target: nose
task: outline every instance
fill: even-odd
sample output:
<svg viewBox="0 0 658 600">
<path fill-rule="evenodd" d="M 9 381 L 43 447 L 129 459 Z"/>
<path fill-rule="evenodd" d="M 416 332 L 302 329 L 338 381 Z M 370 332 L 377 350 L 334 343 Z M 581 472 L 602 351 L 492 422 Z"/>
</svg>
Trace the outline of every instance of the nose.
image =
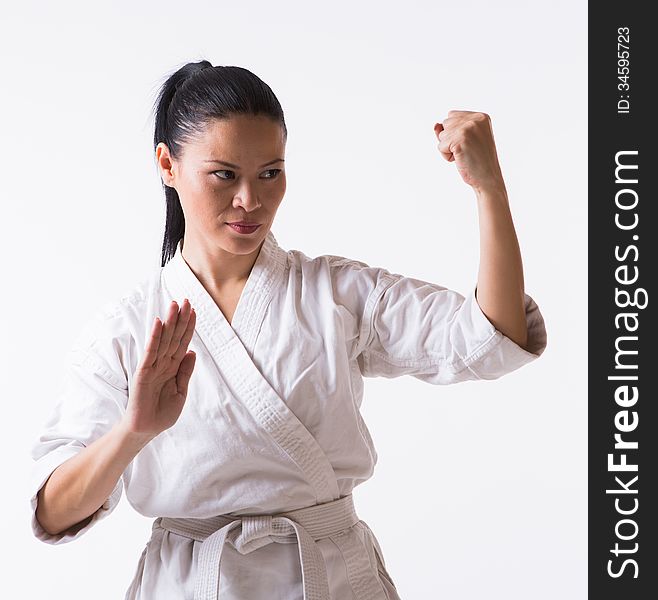
<svg viewBox="0 0 658 600">
<path fill-rule="evenodd" d="M 250 186 L 248 182 L 244 182 L 243 184 L 236 193 L 233 200 L 233 206 L 235 207 L 242 206 L 246 212 L 250 212 L 260 207 L 261 205 L 257 197 L 255 190 Z"/>
</svg>

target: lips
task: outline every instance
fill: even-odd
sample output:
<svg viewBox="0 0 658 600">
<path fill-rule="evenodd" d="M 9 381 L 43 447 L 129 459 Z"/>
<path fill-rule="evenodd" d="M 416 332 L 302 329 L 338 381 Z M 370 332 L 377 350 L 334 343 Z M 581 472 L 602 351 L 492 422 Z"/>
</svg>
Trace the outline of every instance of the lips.
<svg viewBox="0 0 658 600">
<path fill-rule="evenodd" d="M 232 225 L 248 226 L 249 227 L 259 225 L 259 223 L 257 222 L 239 221 L 235 221 L 237 222 L 227 222 L 227 224 Z"/>
<path fill-rule="evenodd" d="M 261 224 L 257 223 L 254 225 L 243 225 L 244 221 L 242 222 L 228 222 L 226 223 L 231 229 L 239 234 L 252 234 L 260 228 Z"/>
</svg>

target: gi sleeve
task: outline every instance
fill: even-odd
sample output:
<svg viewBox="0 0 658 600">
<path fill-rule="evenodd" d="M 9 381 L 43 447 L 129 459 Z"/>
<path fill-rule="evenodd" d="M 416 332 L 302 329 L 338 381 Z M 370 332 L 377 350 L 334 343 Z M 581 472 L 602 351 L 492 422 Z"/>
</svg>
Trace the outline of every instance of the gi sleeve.
<svg viewBox="0 0 658 600">
<path fill-rule="evenodd" d="M 476 285 L 465 297 L 459 293 L 439 285 L 389 272 L 385 269 L 377 269 L 377 278 L 364 306 L 362 327 L 361 350 L 357 358 L 362 375 L 366 377 L 381 376 L 391 378 L 407 374 L 432 384 L 450 384 L 469 380 L 496 379 L 538 358 L 544 351 L 547 341 L 544 319 L 534 299 L 525 293 L 525 311 L 528 334 L 527 349 L 522 348 L 494 327 L 482 311 L 476 299 Z"/>
<path fill-rule="evenodd" d="M 60 389 L 40 435 L 32 444 L 31 455 L 34 461 L 30 480 L 31 526 L 36 538 L 48 544 L 63 544 L 78 538 L 107 516 L 116 508 L 123 491 L 123 481 L 120 477 L 105 503 L 91 516 L 58 535 L 51 535 L 44 530 L 36 518 L 39 491 L 56 468 L 110 430 L 124 414 L 128 396 L 127 378 L 122 366 L 121 337 L 116 333 L 117 317 L 97 314 L 82 331 L 67 356 L 66 369 L 60 382 Z"/>
</svg>

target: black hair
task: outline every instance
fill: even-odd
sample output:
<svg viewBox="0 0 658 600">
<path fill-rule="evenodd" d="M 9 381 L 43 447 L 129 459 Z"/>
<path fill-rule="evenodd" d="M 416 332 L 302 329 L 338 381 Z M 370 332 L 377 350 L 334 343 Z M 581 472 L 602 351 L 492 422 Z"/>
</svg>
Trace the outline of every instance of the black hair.
<svg viewBox="0 0 658 600">
<path fill-rule="evenodd" d="M 203 132 L 208 123 L 214 119 L 225 119 L 236 114 L 262 115 L 270 117 L 282 126 L 284 138 L 287 138 L 287 130 L 281 105 L 270 87 L 248 69 L 236 66 L 214 66 L 207 60 L 187 63 L 168 76 L 158 93 L 155 104 L 154 151 L 160 142 L 165 143 L 171 156 L 176 159 L 182 154 L 182 146 Z M 178 244 L 185 232 L 185 220 L 177 191 L 163 182 L 166 205 L 166 220 L 162 251 L 161 267 L 165 265 L 175 253 Z"/>
</svg>

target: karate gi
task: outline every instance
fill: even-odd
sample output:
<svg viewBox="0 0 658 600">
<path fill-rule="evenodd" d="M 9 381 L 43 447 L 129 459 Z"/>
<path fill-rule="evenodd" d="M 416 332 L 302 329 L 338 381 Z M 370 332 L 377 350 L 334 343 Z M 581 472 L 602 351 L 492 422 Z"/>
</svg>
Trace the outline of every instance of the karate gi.
<svg viewBox="0 0 658 600">
<path fill-rule="evenodd" d="M 493 327 L 479 307 L 474 288 L 466 297 L 439 285 L 407 277 L 333 254 L 310 258 L 299 250 L 283 250 L 269 231 L 229 323 L 182 257 L 180 242 L 173 258 L 121 297 L 103 306 L 78 336 L 68 358 L 64 386 L 40 436 L 33 446 L 32 526 L 35 537 L 48 544 L 62 544 L 78 538 L 114 510 L 123 492 L 138 513 L 154 518 L 151 537 L 143 550 L 125 600 L 257 599 L 399 600 L 373 531 L 353 512 L 352 488 L 371 477 L 378 457 L 360 411 L 363 394 L 363 377 L 411 375 L 430 384 L 448 384 L 477 379 L 495 379 L 537 358 L 547 345 L 544 321 L 536 302 L 525 294 L 529 350 L 524 350 Z M 177 422 L 146 445 L 125 470 L 106 502 L 83 528 L 49 536 L 36 520 L 37 494 L 54 469 L 108 431 L 122 416 L 156 315 L 164 319 L 170 302 L 188 297 L 197 314 L 196 330 L 188 347 L 198 355 L 184 408 Z M 294 518 L 276 516 L 294 510 Z"/>
</svg>

